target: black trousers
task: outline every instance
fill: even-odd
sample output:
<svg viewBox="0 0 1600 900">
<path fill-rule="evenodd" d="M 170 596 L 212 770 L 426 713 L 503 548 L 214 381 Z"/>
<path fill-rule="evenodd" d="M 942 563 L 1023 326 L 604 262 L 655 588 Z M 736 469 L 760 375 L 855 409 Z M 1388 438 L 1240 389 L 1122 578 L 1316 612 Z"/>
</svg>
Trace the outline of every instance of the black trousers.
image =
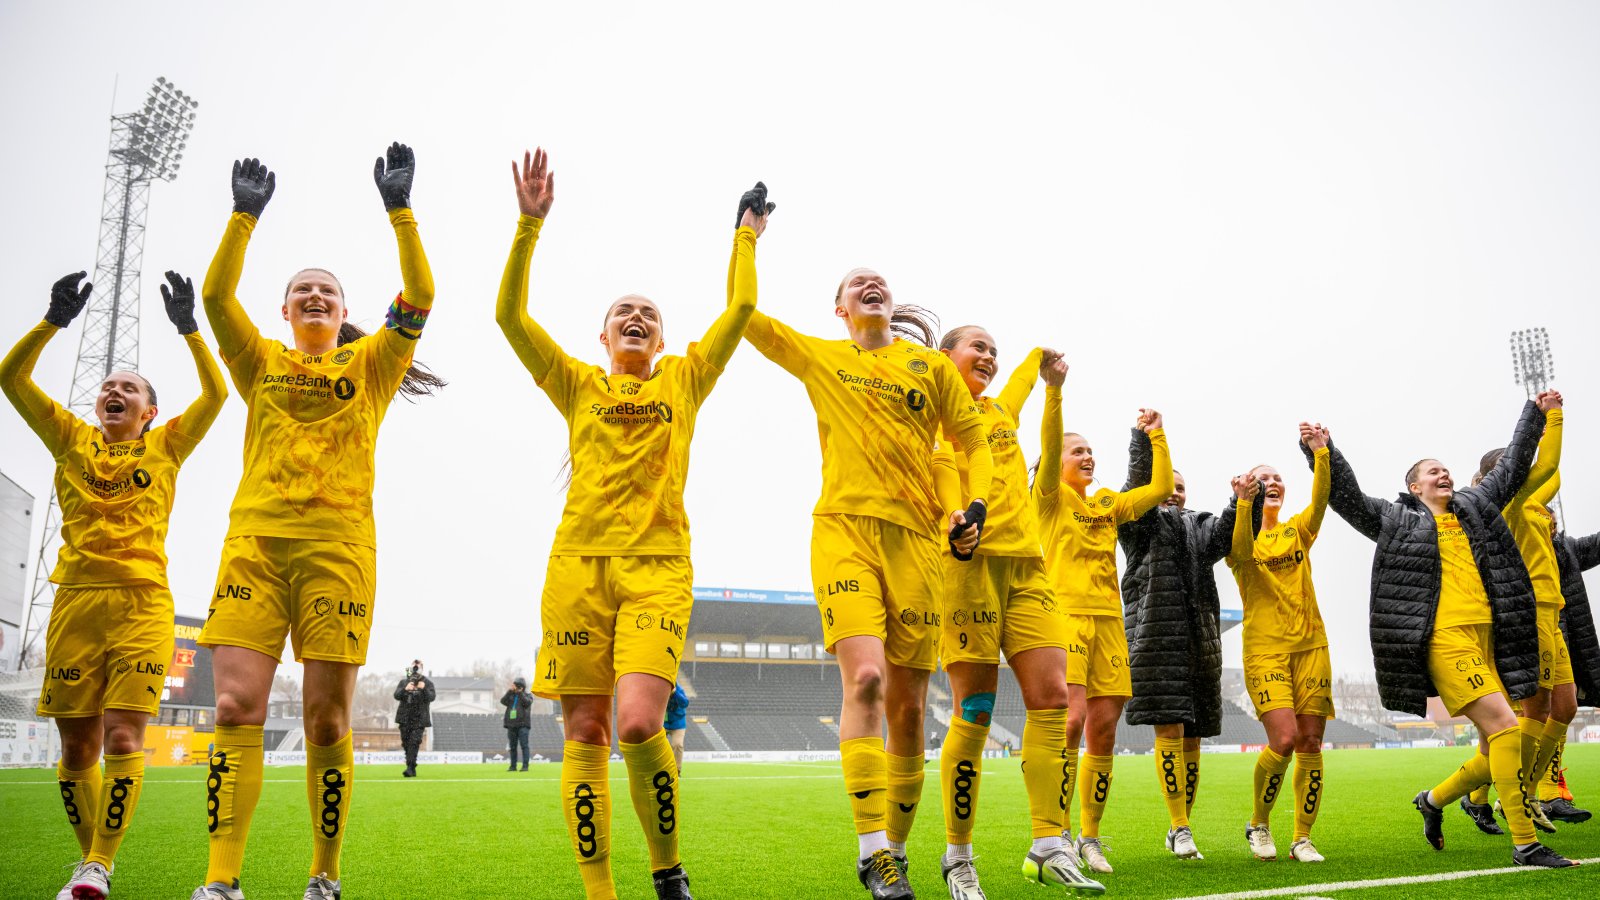
<svg viewBox="0 0 1600 900">
<path fill-rule="evenodd" d="M 519 745 L 521 753 L 521 765 L 525 767 L 529 764 L 529 744 L 530 728 L 522 727 L 520 728 L 508 728 L 509 758 L 509 764 L 513 766 L 517 765 Z"/>
<path fill-rule="evenodd" d="M 408 767 L 415 768 L 417 761 L 417 756 L 420 745 L 422 743 L 426 728 L 422 726 L 401 728 L 402 742 Z"/>
</svg>

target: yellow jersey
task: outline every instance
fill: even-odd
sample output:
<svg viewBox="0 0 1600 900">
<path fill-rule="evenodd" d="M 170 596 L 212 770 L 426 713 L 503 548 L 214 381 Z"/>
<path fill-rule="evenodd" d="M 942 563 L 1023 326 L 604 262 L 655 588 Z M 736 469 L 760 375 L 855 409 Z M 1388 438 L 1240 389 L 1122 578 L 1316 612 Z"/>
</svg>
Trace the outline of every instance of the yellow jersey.
<svg viewBox="0 0 1600 900">
<path fill-rule="evenodd" d="M 933 451 L 942 426 L 955 448 L 968 457 L 971 497 L 988 499 L 994 463 L 977 406 L 954 364 L 941 352 L 898 338 L 887 347 L 869 351 L 848 340 L 827 340 L 805 335 L 758 311 L 751 318 L 745 337 L 764 355 L 804 383 L 816 414 L 822 457 L 822 492 L 813 514 L 847 514 L 880 518 L 941 542 L 948 531 L 948 511 L 941 512 L 934 484 Z"/>
<path fill-rule="evenodd" d="M 1546 428 L 1539 445 L 1537 457 L 1523 486 L 1503 510 L 1503 516 L 1512 533 L 1529 573 L 1537 603 L 1559 609 L 1564 608 L 1565 600 L 1561 590 L 1559 568 L 1553 545 L 1554 519 L 1547 507 L 1559 489 L 1559 467 L 1562 442 L 1563 410 L 1553 409 L 1546 412 Z"/>
<path fill-rule="evenodd" d="M 43 322 L 30 331 L 0 365 L 0 383 L 24 419 L 55 458 L 54 486 L 61 513 L 62 545 L 50 581 L 67 586 L 107 586 L 145 584 L 167 586 L 165 542 L 179 468 L 207 432 L 227 395 L 220 370 L 198 332 L 184 336 L 199 372 L 202 394 L 186 411 L 132 440 L 110 443 L 98 428 L 88 425 L 45 395 L 29 377 L 43 348 L 59 329 Z"/>
<path fill-rule="evenodd" d="M 1038 515 L 1030 494 L 1028 465 L 1017 439 L 1020 413 L 1038 377 L 1042 351 L 1036 348 L 1026 355 L 996 399 L 984 395 L 975 400 L 993 462 L 993 470 L 986 508 L 986 522 L 977 553 L 990 556 L 1042 557 Z M 942 439 L 934 455 L 936 487 L 944 513 L 965 509 L 971 496 L 969 472 L 970 466 L 965 456 L 956 454 L 950 442 Z"/>
<path fill-rule="evenodd" d="M 663 356 L 647 379 L 612 373 L 569 357 L 526 312 L 529 262 L 543 221 L 524 216 L 519 221 L 497 302 L 497 320 L 528 370 L 568 423 L 571 482 L 551 553 L 562 556 L 690 555 L 690 535 L 682 497 L 689 468 L 689 452 L 697 415 L 735 349 L 756 302 L 755 233 L 749 228 L 738 229 L 730 272 L 730 303 L 700 342 L 691 344 L 684 356 Z"/>
<path fill-rule="evenodd" d="M 1064 612 L 1077 615 L 1122 616 L 1122 609 L 1116 564 L 1117 526 L 1136 520 L 1163 502 L 1175 488 L 1168 441 L 1162 428 L 1151 431 L 1153 482 L 1122 493 L 1105 487 L 1087 498 L 1058 480 L 1053 486 L 1044 480 L 1045 471 L 1042 465 L 1039 480 L 1046 489 L 1035 491 L 1043 533 L 1045 562 Z"/>
<path fill-rule="evenodd" d="M 1440 595 L 1434 623 L 1434 630 L 1466 625 L 1493 624 L 1490 602 L 1468 538 L 1454 512 L 1435 517 L 1438 536 L 1440 561 Z"/>
<path fill-rule="evenodd" d="M 1314 478 L 1311 503 L 1301 512 L 1252 538 L 1252 501 L 1238 501 L 1232 545 L 1227 561 L 1238 585 L 1244 612 L 1243 654 L 1295 653 L 1327 646 L 1325 627 L 1316 599 L 1309 554 L 1318 535 L 1327 505 L 1331 484 L 1329 451 L 1325 447 L 1314 452 Z"/>
</svg>

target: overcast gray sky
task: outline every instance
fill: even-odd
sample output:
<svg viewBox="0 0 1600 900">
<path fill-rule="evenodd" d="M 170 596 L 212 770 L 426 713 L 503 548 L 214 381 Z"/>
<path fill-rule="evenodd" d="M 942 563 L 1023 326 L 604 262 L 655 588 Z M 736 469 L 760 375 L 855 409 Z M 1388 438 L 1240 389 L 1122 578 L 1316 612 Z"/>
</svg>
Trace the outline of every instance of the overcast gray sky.
<svg viewBox="0 0 1600 900">
<path fill-rule="evenodd" d="M 399 282 L 394 246 L 369 170 L 390 140 L 410 142 L 419 157 L 413 202 L 438 284 L 436 309 L 417 355 L 452 383 L 439 398 L 392 407 L 378 450 L 379 601 L 369 665 L 394 669 L 419 654 L 437 670 L 479 657 L 532 659 L 544 562 L 563 501 L 556 482 L 566 430 L 493 325 L 492 305 L 517 215 L 506 163 L 538 143 L 550 150 L 559 188 L 532 270 L 532 312 L 573 355 L 600 363 L 599 322 L 612 298 L 639 291 L 663 306 L 670 353 L 699 337 L 722 306 L 732 218 L 740 192 L 764 178 L 780 208 L 759 248 L 760 308 L 811 334 L 843 336 L 830 301 L 840 275 L 857 264 L 879 268 L 900 300 L 932 307 L 948 326 L 978 322 L 997 337 L 1004 367 L 1039 342 L 1067 351 L 1066 422 L 1094 442 L 1104 481 L 1120 486 L 1135 409 L 1160 408 L 1195 507 L 1217 508 L 1231 475 L 1261 461 L 1279 465 L 1298 508 L 1311 483 L 1294 444 L 1300 418 L 1327 423 L 1371 494 L 1394 494 L 1415 458 L 1437 455 L 1465 479 L 1481 452 L 1505 443 L 1523 396 L 1511 379 L 1508 331 L 1547 326 L 1569 406 L 1564 498 L 1571 531 L 1600 530 L 1600 476 L 1584 467 L 1600 437 L 1600 363 L 1592 351 L 1600 234 L 1600 7 L 1585 3 L 1099 4 L 691 4 L 134 4 L 97 2 L 0 6 L 0 174 L 6 179 L 0 253 L 12 296 L 0 308 L 0 342 L 8 346 L 41 318 L 55 278 L 93 265 L 111 111 L 131 111 L 164 74 L 202 104 L 178 181 L 154 187 L 145 257 L 142 365 L 172 415 L 198 390 L 188 353 L 161 313 L 156 285 L 167 267 L 202 278 L 230 209 L 230 161 L 257 155 L 278 172 L 278 191 L 258 228 L 238 294 L 265 333 L 288 339 L 277 311 L 285 279 L 304 265 L 331 268 L 345 283 L 354 320 L 376 327 Z M 688 493 L 697 584 L 808 589 L 809 515 L 820 481 L 814 418 L 800 384 L 744 345 L 700 416 Z M 244 405 L 235 395 L 182 474 L 167 547 L 179 613 L 205 614 L 240 466 Z M 1371 672 L 1366 617 L 1371 545 L 1331 515 L 1313 559 L 1336 672 Z M 0 470 L 46 500 L 52 461 L 14 412 L 0 412 Z M 47 348 L 36 379 L 64 401 L 78 341 L 77 327 Z M 1042 396 L 1024 410 L 1023 440 L 1035 453 Z M 1226 568 L 1218 568 L 1225 605 L 1239 603 Z M 1229 664 L 1239 661 L 1239 631 L 1224 638 Z"/>
</svg>

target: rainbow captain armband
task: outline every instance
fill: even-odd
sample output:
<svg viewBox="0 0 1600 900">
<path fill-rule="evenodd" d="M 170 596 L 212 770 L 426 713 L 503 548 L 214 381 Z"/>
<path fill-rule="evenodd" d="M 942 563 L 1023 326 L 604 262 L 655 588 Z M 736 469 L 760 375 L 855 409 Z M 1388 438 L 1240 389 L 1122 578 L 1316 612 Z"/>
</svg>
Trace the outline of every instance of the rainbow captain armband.
<svg viewBox="0 0 1600 900">
<path fill-rule="evenodd" d="M 385 328 L 396 331 L 402 336 L 413 340 L 417 339 L 426 323 L 430 310 L 413 306 L 406 302 L 403 293 L 397 295 L 386 313 Z"/>
</svg>

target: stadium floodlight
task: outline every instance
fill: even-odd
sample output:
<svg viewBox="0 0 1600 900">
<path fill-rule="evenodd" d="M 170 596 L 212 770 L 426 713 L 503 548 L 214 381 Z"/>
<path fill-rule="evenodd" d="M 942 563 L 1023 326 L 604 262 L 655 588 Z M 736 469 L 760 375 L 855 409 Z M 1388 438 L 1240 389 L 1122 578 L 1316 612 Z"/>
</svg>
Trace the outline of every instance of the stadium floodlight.
<svg viewBox="0 0 1600 900">
<path fill-rule="evenodd" d="M 1543 327 L 1512 331 L 1510 341 L 1513 363 L 1514 382 L 1524 387 L 1528 397 L 1532 398 L 1547 389 L 1554 376 L 1554 363 L 1547 330 Z"/>
</svg>

